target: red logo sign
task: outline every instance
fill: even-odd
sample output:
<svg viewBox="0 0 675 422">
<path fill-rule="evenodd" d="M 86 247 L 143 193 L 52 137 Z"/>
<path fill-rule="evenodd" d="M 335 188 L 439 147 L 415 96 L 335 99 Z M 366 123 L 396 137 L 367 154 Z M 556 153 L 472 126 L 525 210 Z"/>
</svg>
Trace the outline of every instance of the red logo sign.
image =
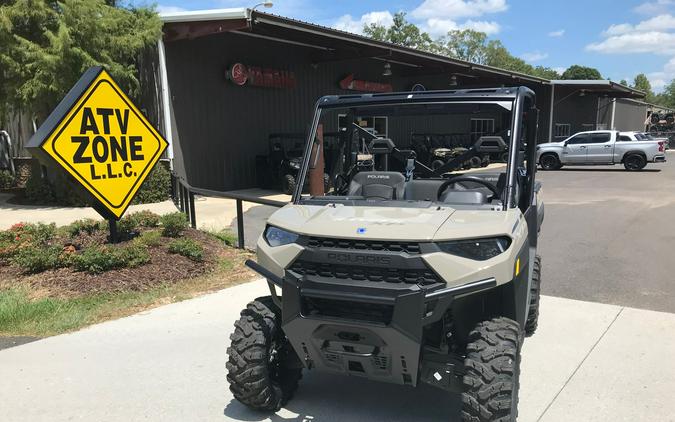
<svg viewBox="0 0 675 422">
<path fill-rule="evenodd" d="M 240 63 L 236 63 L 227 71 L 227 77 L 235 84 L 241 86 L 247 83 L 252 86 L 275 88 L 294 88 L 296 84 L 295 76 L 293 72 L 289 71 L 275 69 L 263 68 L 255 66 L 246 66 Z"/>
<path fill-rule="evenodd" d="M 375 82 L 359 80 L 355 80 L 353 74 L 350 74 L 338 83 L 342 89 L 349 90 L 365 92 L 369 92 L 384 93 L 393 91 L 392 85 L 390 84 Z"/>
<path fill-rule="evenodd" d="M 247 81 L 248 77 L 248 71 L 245 65 L 239 63 L 235 63 L 231 68 L 229 72 L 229 76 L 233 83 L 240 86 L 244 85 Z"/>
</svg>

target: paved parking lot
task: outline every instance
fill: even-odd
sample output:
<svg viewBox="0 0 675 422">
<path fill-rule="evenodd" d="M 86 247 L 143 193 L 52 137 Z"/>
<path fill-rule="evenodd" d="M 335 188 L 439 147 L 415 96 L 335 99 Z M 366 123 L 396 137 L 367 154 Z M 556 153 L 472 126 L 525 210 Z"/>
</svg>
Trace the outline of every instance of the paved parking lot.
<svg viewBox="0 0 675 422">
<path fill-rule="evenodd" d="M 668 152 L 669 163 L 651 164 L 642 172 L 627 172 L 620 166 L 584 167 L 566 167 L 558 171 L 537 173 L 543 184 L 546 215 L 541 237 L 541 254 L 544 260 L 543 273 L 544 279 L 543 292 L 549 295 L 670 312 L 675 312 L 675 153 Z"/>
</svg>

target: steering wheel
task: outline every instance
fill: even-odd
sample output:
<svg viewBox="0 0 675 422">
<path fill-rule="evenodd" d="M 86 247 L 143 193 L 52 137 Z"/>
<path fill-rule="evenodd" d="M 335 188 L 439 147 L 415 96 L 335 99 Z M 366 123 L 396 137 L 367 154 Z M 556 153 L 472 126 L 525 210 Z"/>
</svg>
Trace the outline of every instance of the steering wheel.
<svg viewBox="0 0 675 422">
<path fill-rule="evenodd" d="M 479 184 L 489 189 L 494 195 L 494 197 L 500 197 L 501 194 L 495 185 L 482 179 L 478 177 L 472 176 L 464 176 L 460 175 L 458 176 L 452 177 L 447 180 L 442 184 L 440 186 L 437 192 L 437 200 L 440 200 L 441 196 L 447 189 L 451 185 L 461 182 L 471 182 Z"/>
</svg>

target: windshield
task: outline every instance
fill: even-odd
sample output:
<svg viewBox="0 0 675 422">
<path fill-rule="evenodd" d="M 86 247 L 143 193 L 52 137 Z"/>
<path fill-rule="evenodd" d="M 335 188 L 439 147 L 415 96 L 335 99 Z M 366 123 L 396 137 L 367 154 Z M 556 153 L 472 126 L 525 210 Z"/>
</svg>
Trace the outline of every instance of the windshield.
<svg viewBox="0 0 675 422">
<path fill-rule="evenodd" d="M 433 102 L 420 104 L 379 104 L 345 108 L 319 108 L 319 120 L 307 162 L 307 171 L 301 173 L 303 190 L 300 201 L 327 202 L 349 201 L 353 205 L 378 203 L 382 206 L 392 202 L 397 206 L 429 206 L 438 202 L 455 207 L 501 209 L 506 175 L 505 171 L 511 142 L 511 103 L 480 102 L 452 103 Z M 522 153 L 518 164 L 524 168 Z M 450 177 L 457 183 L 448 183 Z"/>
</svg>

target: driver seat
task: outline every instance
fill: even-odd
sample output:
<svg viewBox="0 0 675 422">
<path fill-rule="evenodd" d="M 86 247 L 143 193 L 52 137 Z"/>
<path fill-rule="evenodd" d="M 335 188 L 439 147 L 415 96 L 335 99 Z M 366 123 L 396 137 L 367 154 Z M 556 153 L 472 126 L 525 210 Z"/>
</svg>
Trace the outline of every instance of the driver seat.
<svg viewBox="0 0 675 422">
<path fill-rule="evenodd" d="M 395 200 L 404 198 L 405 182 L 405 178 L 401 173 L 384 171 L 368 171 L 357 173 L 353 178 L 350 184 L 348 192 L 348 196 L 361 196 L 370 199 Z"/>
</svg>

